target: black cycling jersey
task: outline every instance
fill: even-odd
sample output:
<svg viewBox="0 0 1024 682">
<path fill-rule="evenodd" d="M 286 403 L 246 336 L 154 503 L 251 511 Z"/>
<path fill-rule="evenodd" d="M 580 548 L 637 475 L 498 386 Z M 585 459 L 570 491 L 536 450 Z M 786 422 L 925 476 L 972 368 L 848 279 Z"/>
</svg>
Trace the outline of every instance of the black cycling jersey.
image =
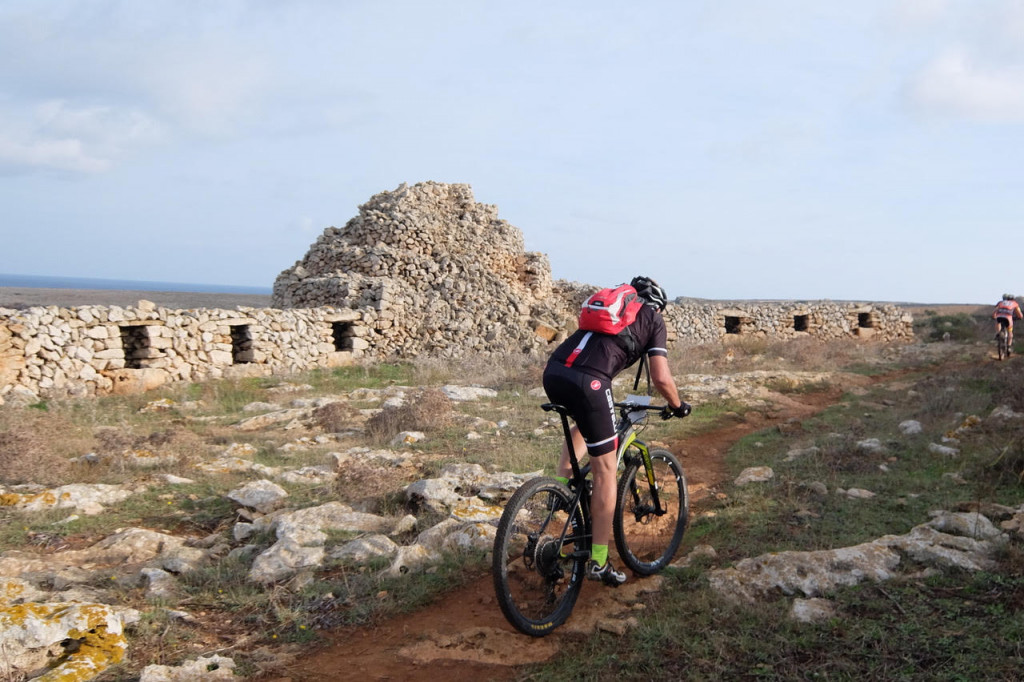
<svg viewBox="0 0 1024 682">
<path fill-rule="evenodd" d="M 579 330 L 571 335 L 554 351 L 547 364 L 543 378 L 544 389 L 551 401 L 566 406 L 584 438 L 590 456 L 598 456 L 618 450 L 611 380 L 621 371 L 638 360 L 642 354 L 667 356 L 666 342 L 667 334 L 663 317 L 653 306 L 644 305 L 629 328 L 636 342 L 635 357 L 630 357 L 615 336 Z"/>
<path fill-rule="evenodd" d="M 626 351 L 612 335 L 577 330 L 558 346 L 549 359 L 549 363 L 557 363 L 611 380 L 620 372 L 637 361 L 642 354 L 667 356 L 667 334 L 664 320 L 660 312 L 652 305 L 644 305 L 638 313 L 635 322 L 629 326 L 629 330 L 635 339 L 638 352 L 635 357 L 629 357 Z"/>
</svg>

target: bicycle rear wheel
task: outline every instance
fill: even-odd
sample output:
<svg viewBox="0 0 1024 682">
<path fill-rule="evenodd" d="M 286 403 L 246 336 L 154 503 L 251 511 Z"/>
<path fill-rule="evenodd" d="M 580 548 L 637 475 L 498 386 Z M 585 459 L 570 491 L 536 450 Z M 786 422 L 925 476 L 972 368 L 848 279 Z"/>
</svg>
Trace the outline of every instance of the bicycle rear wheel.
<svg viewBox="0 0 1024 682">
<path fill-rule="evenodd" d="M 685 477 L 681 465 L 673 454 L 666 450 L 657 449 L 650 452 L 656 489 L 648 482 L 646 471 L 640 456 L 633 457 L 628 462 L 619 482 L 613 525 L 613 530 L 617 549 L 624 564 L 639 575 L 651 575 L 660 571 L 670 562 L 679 546 L 688 523 L 688 495 Z M 657 489 L 661 512 L 656 512 L 652 490 Z"/>
<path fill-rule="evenodd" d="M 1008 334 L 1004 327 L 998 334 L 998 359 L 1001 361 L 1007 358 L 1009 354 L 1009 343 Z"/>
<path fill-rule="evenodd" d="M 497 600 L 505 617 L 520 632 L 537 637 L 546 635 L 564 622 L 571 613 L 583 584 L 585 558 L 561 557 L 560 550 L 568 554 L 584 549 L 585 538 L 574 534 L 574 528 L 582 532 L 584 523 L 578 506 L 572 510 L 573 518 L 571 524 L 568 511 L 572 498 L 568 488 L 554 479 L 545 477 L 530 480 L 518 489 L 507 504 L 499 523 L 493 549 L 492 572 Z M 567 524 L 568 530 L 562 540 Z"/>
</svg>

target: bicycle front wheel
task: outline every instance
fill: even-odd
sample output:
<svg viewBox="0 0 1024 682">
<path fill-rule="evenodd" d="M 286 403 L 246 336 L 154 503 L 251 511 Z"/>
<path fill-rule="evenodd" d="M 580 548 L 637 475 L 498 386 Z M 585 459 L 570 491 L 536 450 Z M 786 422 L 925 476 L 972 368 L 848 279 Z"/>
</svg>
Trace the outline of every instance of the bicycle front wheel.
<svg viewBox="0 0 1024 682">
<path fill-rule="evenodd" d="M 650 452 L 654 481 L 654 486 L 649 482 L 642 459 L 638 456 L 628 463 L 619 481 L 613 526 L 614 537 L 620 557 L 625 565 L 640 575 L 651 575 L 660 571 L 671 561 L 680 544 L 688 522 L 688 494 L 685 477 L 681 465 L 673 454 L 666 450 L 657 449 Z M 657 506 L 654 499 L 654 490 L 657 490 Z"/>
<path fill-rule="evenodd" d="M 530 480 L 518 489 L 506 506 L 499 523 L 493 549 L 492 572 L 497 600 L 505 617 L 520 632 L 537 637 L 546 635 L 563 623 L 571 613 L 582 586 L 584 575 L 585 557 L 564 556 L 585 548 L 582 516 L 578 506 L 569 512 L 572 497 L 568 488 L 552 478 L 543 477 Z"/>
</svg>

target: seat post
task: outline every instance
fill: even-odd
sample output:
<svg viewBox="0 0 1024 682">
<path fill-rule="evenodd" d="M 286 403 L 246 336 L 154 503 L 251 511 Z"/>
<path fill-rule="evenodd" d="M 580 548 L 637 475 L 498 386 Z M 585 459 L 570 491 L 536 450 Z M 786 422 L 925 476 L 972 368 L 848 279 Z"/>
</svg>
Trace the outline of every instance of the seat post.
<svg viewBox="0 0 1024 682">
<path fill-rule="evenodd" d="M 558 413 L 561 419 L 564 436 L 569 455 L 574 480 L 582 480 L 582 475 L 578 459 L 576 455 L 571 433 L 571 429 L 566 408 L 562 405 L 551 403 L 547 403 L 540 406 L 546 411 L 554 410 Z"/>
<path fill-rule="evenodd" d="M 582 477 L 578 459 L 575 450 L 570 427 L 567 415 L 563 410 L 559 410 L 563 428 L 566 443 L 568 450 L 574 480 L 580 480 Z"/>
</svg>

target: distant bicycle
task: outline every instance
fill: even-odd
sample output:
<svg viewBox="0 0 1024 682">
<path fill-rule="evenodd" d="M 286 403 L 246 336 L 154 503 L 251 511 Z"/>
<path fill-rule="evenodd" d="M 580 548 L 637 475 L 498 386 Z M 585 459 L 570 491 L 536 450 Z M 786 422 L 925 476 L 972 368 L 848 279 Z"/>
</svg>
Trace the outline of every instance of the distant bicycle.
<svg viewBox="0 0 1024 682">
<path fill-rule="evenodd" d="M 521 486 L 508 502 L 499 523 L 494 544 L 492 572 L 497 599 L 505 618 L 520 632 L 537 637 L 547 635 L 568 619 L 583 585 L 586 561 L 590 558 L 592 539 L 590 504 L 592 480 L 588 479 L 589 464 L 581 468 L 572 445 L 568 415 L 564 406 L 550 403 L 540 406 L 545 410 L 559 413 L 570 455 L 573 475 L 567 486 L 550 477 L 535 477 Z M 652 405 L 648 396 L 629 396 L 626 401 L 613 403 L 621 415 L 616 426 L 620 444 L 617 455 L 621 467 L 612 527 L 616 546 L 622 562 L 639 575 L 653 575 L 669 564 L 680 544 L 688 522 L 688 493 L 682 465 L 669 450 L 651 449 L 637 438 L 635 426 L 647 420 L 649 411 L 661 411 L 664 407 Z"/>
<path fill-rule="evenodd" d="M 1009 357 L 1011 350 L 1010 345 L 1008 324 L 1004 323 L 1004 318 L 1000 318 L 1000 329 L 996 336 L 998 359 L 1001 361 Z"/>
<path fill-rule="evenodd" d="M 1001 300 L 997 303 L 992 315 L 998 326 L 996 338 L 998 357 L 1000 361 L 1006 359 L 1013 351 L 1012 346 L 1013 342 L 1012 325 L 1014 319 L 1024 319 L 1024 314 L 1012 293 L 1004 293 Z"/>
</svg>

